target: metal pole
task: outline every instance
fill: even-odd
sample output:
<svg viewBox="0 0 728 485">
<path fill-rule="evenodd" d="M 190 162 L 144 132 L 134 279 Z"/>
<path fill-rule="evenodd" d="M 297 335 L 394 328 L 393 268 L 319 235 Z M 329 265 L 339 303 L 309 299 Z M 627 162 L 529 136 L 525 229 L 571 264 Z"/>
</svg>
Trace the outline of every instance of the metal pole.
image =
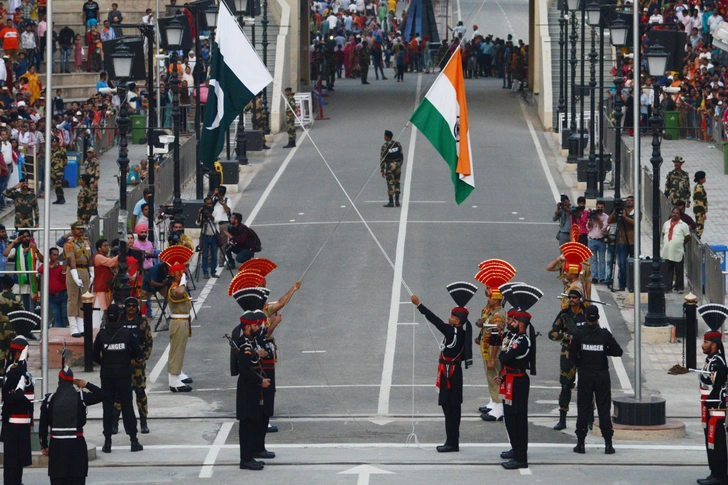
<svg viewBox="0 0 728 485">
<path fill-rule="evenodd" d="M 596 114 L 595 107 L 596 67 L 597 54 L 595 46 L 596 42 L 596 30 L 595 26 L 591 26 L 591 50 L 589 54 L 590 64 L 590 119 L 589 150 L 589 158 L 588 167 L 586 172 L 587 178 L 587 187 L 585 193 L 586 199 L 596 199 L 599 195 L 597 183 L 598 170 L 596 161 L 595 144 L 595 122 Z"/>
<path fill-rule="evenodd" d="M 155 30 L 154 26 L 142 26 L 140 31 L 146 36 L 148 43 L 148 64 L 147 83 L 149 112 L 147 117 L 148 121 L 147 132 L 147 145 L 148 151 L 147 155 L 148 167 L 148 186 L 151 190 L 149 203 L 150 214 L 155 214 L 155 209 L 154 205 L 155 199 L 155 171 L 154 164 L 155 158 L 153 152 L 153 147 L 154 129 L 157 127 L 155 98 L 160 98 L 155 94 L 154 83 L 154 64 L 155 66 L 154 51 Z M 150 233 L 155 224 L 149 224 Z"/>
<path fill-rule="evenodd" d="M 236 138 L 236 152 L 237 154 L 236 159 L 239 163 L 239 165 L 248 165 L 247 148 L 247 139 L 245 131 L 244 113 L 244 109 L 240 111 L 239 117 L 238 128 Z M 245 22 L 244 18 L 241 16 L 239 20 L 241 28 L 244 28 Z M 252 27 L 254 30 L 254 24 L 255 20 L 254 18 L 249 20 L 252 22 Z M 253 49 L 254 47 L 254 38 L 253 40 Z"/>
<path fill-rule="evenodd" d="M 666 326 L 668 322 L 665 312 L 665 302 L 664 289 L 661 281 L 662 277 L 660 270 L 661 265 L 660 248 L 661 231 L 660 216 L 660 170 L 663 160 L 661 153 L 661 142 L 664 123 L 659 104 L 659 84 L 654 82 L 654 99 L 653 114 L 650 120 L 650 125 L 653 133 L 651 162 L 652 168 L 652 234 L 653 242 L 652 247 L 651 282 L 648 286 L 648 311 L 645 317 L 645 326 Z M 635 130 L 640 129 L 636 125 Z M 637 136 L 637 130 L 634 135 Z"/>
<path fill-rule="evenodd" d="M 127 211 L 127 176 L 130 162 L 128 156 L 127 130 L 130 123 L 130 119 L 128 115 L 127 90 L 127 85 L 124 81 L 118 84 L 117 91 L 121 101 L 119 115 L 117 118 L 117 124 L 119 128 L 119 153 L 117 163 L 120 169 L 120 179 L 119 202 L 120 210 Z"/>
<path fill-rule="evenodd" d="M 93 306 L 94 296 L 89 290 L 81 296 L 82 302 L 82 306 L 84 325 L 83 331 L 84 333 L 84 372 L 92 372 L 93 370 L 92 350 L 93 344 Z"/>
<path fill-rule="evenodd" d="M 583 135 L 585 131 L 585 122 L 584 118 L 585 102 L 584 96 L 585 76 L 585 40 L 586 36 L 585 32 L 586 18 L 586 6 L 587 0 L 581 0 L 581 30 L 580 34 L 581 48 L 579 57 L 580 71 L 579 97 L 580 103 L 579 108 L 580 112 L 579 115 L 580 119 L 579 128 L 579 149 L 578 156 L 582 157 L 584 152 L 585 146 Z"/>
<path fill-rule="evenodd" d="M 173 152 L 173 162 L 174 168 L 173 189 L 174 193 L 173 204 L 173 209 L 181 209 L 181 185 L 180 162 L 180 141 L 179 143 L 180 129 L 179 90 L 180 82 L 178 74 L 178 64 L 177 49 L 172 51 L 172 58 L 173 68 L 170 83 L 173 95 L 172 98 L 172 116 L 174 133 Z"/>
<path fill-rule="evenodd" d="M 570 36 L 571 44 L 571 105 L 570 136 L 568 140 L 568 152 L 567 163 L 576 164 L 578 160 L 579 152 L 580 139 L 576 124 L 576 65 L 577 61 L 576 54 L 576 44 L 578 36 L 576 30 L 576 11 L 572 10 L 572 32 Z"/>
<path fill-rule="evenodd" d="M 51 217 L 51 143 L 52 135 L 51 128 L 52 122 L 47 120 L 44 137 L 46 141 L 45 145 L 44 188 L 44 196 L 43 235 L 42 242 L 46 259 L 46 267 L 48 268 L 49 260 Z M 48 340 L 48 325 L 50 313 L 49 296 L 49 277 L 43 277 L 41 287 L 41 337 L 41 357 L 42 397 L 49 393 L 48 368 L 48 353 L 49 349 Z M 53 8 L 53 0 L 48 0 L 47 5 L 47 16 L 50 34 L 46 39 L 46 81 L 45 112 L 48 116 L 52 111 L 52 56 Z M 46 275 L 50 275 L 50 270 L 46 269 Z"/>
<path fill-rule="evenodd" d="M 203 198 L 204 186 L 202 165 L 199 159 L 199 147 L 201 135 L 201 109 L 200 90 L 204 80 L 201 74 L 203 71 L 201 58 L 198 58 L 195 65 L 195 72 L 193 72 L 193 76 L 195 87 L 195 123 L 196 145 L 195 153 L 196 181 L 196 197 L 198 200 Z M 200 6 L 193 6 L 196 26 L 200 26 Z M 196 56 L 199 56 L 200 50 L 199 31 L 195 37 L 195 50 Z"/>
<path fill-rule="evenodd" d="M 157 45 L 161 45 L 161 33 L 157 26 L 158 26 L 159 10 L 159 0 L 156 0 L 155 5 L 156 5 L 155 18 L 155 29 L 157 41 Z M 161 113 L 161 97 L 156 95 L 156 105 L 157 115 L 156 126 L 162 126 Z M 154 69 L 155 73 L 156 85 L 155 83 L 156 90 L 159 90 L 161 84 L 160 73 L 158 68 L 156 64 L 156 59 L 152 62 L 154 62 Z M 157 52 L 155 51 L 155 58 Z"/>
<path fill-rule="evenodd" d="M 604 64 L 605 49 L 604 40 L 604 20 L 603 13 L 604 9 L 600 6 L 601 11 L 600 18 L 600 44 L 599 57 L 600 61 L 599 66 L 599 175 L 598 179 L 599 189 L 599 197 L 604 197 L 604 180 L 605 176 L 604 155 L 605 148 L 604 137 Z"/>
<path fill-rule="evenodd" d="M 559 20 L 560 33 L 559 34 L 559 62 L 560 78 L 559 95 L 557 117 L 558 121 L 558 115 L 565 114 L 565 99 L 564 88 L 565 84 L 564 73 L 564 64 L 565 62 L 564 47 L 566 43 L 564 31 L 566 22 L 564 18 L 564 13 L 561 9 Z M 557 132 L 561 131 L 562 127 L 559 122 L 557 125 Z"/>
<path fill-rule="evenodd" d="M 696 363 L 697 359 L 696 355 L 697 327 L 697 297 L 691 293 L 684 297 L 685 302 L 683 306 L 685 315 L 685 367 L 690 368 L 696 368 Z"/>
<path fill-rule="evenodd" d="M 642 395 L 641 390 L 642 383 L 641 366 L 641 309 L 639 304 L 641 291 L 640 278 L 640 264 L 639 257 L 640 253 L 641 201 L 641 168 L 639 136 L 633 136 L 633 156 L 634 204 L 635 215 L 634 220 L 635 231 L 634 252 L 634 268 L 633 272 L 635 293 L 634 318 L 634 347 L 635 399 L 640 402 Z M 633 34 L 634 70 L 634 80 L 640 80 L 640 49 L 639 20 L 637 9 L 633 6 L 632 30 Z M 639 113 L 638 96 L 633 96 L 634 126 L 639 126 L 638 119 Z"/>
<path fill-rule="evenodd" d="M 621 198 L 621 137 L 622 129 L 621 125 L 623 116 L 622 109 L 622 103 L 621 94 L 624 83 L 624 79 L 621 75 L 621 48 L 617 48 L 617 76 L 614 80 L 616 94 L 614 107 L 615 129 L 614 164 L 614 195 L 615 199 Z M 635 191 L 639 190 L 635 186 Z"/>
<path fill-rule="evenodd" d="M 268 0 L 263 0 L 263 13 L 261 22 L 263 26 L 262 33 L 262 45 L 263 49 L 262 54 L 263 55 L 262 59 L 265 66 L 268 67 L 268 60 L 267 51 L 269 43 L 268 42 L 268 26 L 269 22 L 268 17 Z M 264 119 L 265 119 L 264 134 L 270 134 L 270 114 L 268 106 L 267 87 L 263 89 L 263 95 L 262 99 Z"/>
</svg>

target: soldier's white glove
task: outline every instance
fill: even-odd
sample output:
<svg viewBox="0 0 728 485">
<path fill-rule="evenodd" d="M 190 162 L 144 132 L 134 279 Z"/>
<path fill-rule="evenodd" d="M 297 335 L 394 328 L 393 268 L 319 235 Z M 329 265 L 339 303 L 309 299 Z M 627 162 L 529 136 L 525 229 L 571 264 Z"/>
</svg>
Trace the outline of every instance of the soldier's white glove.
<svg viewBox="0 0 728 485">
<path fill-rule="evenodd" d="M 181 278 L 181 280 L 179 286 L 185 286 L 187 282 L 186 274 L 183 274 Z"/>
<path fill-rule="evenodd" d="M 71 274 L 74 281 L 77 285 L 79 288 L 83 288 L 83 282 L 79 276 L 78 271 L 77 269 L 71 269 Z"/>
<path fill-rule="evenodd" d="M 91 267 L 88 268 L 90 276 L 89 285 L 89 289 L 92 287 L 94 279 L 95 274 L 94 273 L 94 267 L 89 266 Z"/>
</svg>

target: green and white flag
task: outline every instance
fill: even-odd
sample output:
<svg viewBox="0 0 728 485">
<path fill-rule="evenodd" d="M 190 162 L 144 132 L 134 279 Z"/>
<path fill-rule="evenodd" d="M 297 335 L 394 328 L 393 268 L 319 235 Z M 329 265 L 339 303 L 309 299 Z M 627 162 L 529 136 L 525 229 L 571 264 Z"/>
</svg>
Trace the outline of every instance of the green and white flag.
<svg viewBox="0 0 728 485">
<path fill-rule="evenodd" d="M 199 148 L 199 159 L 207 167 L 213 170 L 214 164 L 224 145 L 226 131 L 232 122 L 255 96 L 273 81 L 267 68 L 262 62 L 224 1 L 221 1 L 219 10 L 215 41 L 213 48 L 211 71 L 204 123 Z"/>
</svg>

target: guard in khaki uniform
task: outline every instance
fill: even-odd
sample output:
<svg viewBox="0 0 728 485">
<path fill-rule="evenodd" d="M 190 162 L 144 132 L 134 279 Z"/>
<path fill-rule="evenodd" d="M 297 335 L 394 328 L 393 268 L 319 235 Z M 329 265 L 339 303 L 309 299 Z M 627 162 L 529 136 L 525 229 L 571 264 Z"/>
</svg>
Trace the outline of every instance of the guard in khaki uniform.
<svg viewBox="0 0 728 485">
<path fill-rule="evenodd" d="M 65 204 L 65 198 L 62 184 L 67 163 L 67 157 L 65 149 L 61 146 L 59 137 L 52 137 L 51 168 L 51 175 L 52 185 L 55 190 L 57 200 L 52 204 Z"/>
<path fill-rule="evenodd" d="M 167 297 L 171 319 L 169 327 L 170 348 L 168 362 L 168 371 L 169 387 L 171 392 L 189 392 L 193 389 L 188 385 L 194 381 L 182 372 L 187 343 L 187 341 L 191 336 L 191 321 L 190 317 L 191 303 L 186 286 L 186 264 L 194 253 L 184 246 L 170 246 L 160 254 L 160 259 L 170 266 L 169 273 L 174 279 L 168 290 Z"/>
<path fill-rule="evenodd" d="M 485 285 L 485 291 L 488 298 L 488 303 L 481 313 L 481 318 L 474 323 L 482 329 L 476 341 L 480 346 L 488 385 L 490 401 L 487 405 L 479 408 L 483 421 L 499 421 L 503 419 L 503 406 L 500 394 L 500 386 L 496 381 L 501 372 L 501 365 L 498 356 L 501 349 L 506 320 L 506 314 L 502 304 L 503 296 L 499 288 L 510 281 L 516 274 L 515 268 L 505 261 L 497 259 L 491 259 L 479 263 L 480 271 L 475 275 L 475 279 Z"/>
<path fill-rule="evenodd" d="M 72 237 L 68 240 L 63 249 L 68 266 L 66 274 L 66 283 L 68 294 L 67 312 L 71 337 L 75 338 L 83 336 L 84 325 L 81 296 L 88 291 L 93 281 L 94 273 L 90 241 L 84 234 L 84 224 L 80 220 L 71 224 Z"/>
<path fill-rule="evenodd" d="M 93 147 L 89 147 L 87 150 L 87 158 L 85 162 L 85 174 L 91 175 L 91 180 L 89 186 L 91 193 L 93 211 L 94 211 L 93 215 L 97 215 L 98 199 L 98 187 L 100 176 L 100 162 Z"/>
</svg>

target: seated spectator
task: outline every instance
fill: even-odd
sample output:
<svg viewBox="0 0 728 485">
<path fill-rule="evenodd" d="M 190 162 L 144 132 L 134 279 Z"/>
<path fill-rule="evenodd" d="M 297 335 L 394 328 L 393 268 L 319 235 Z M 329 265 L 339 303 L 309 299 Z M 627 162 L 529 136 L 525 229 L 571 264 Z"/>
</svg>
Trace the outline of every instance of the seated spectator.
<svg viewBox="0 0 728 485">
<path fill-rule="evenodd" d="M 139 174 L 140 169 L 138 164 L 134 164 L 131 168 L 128 173 L 126 181 L 128 185 L 137 185 L 141 183 L 140 172 Z"/>
</svg>

